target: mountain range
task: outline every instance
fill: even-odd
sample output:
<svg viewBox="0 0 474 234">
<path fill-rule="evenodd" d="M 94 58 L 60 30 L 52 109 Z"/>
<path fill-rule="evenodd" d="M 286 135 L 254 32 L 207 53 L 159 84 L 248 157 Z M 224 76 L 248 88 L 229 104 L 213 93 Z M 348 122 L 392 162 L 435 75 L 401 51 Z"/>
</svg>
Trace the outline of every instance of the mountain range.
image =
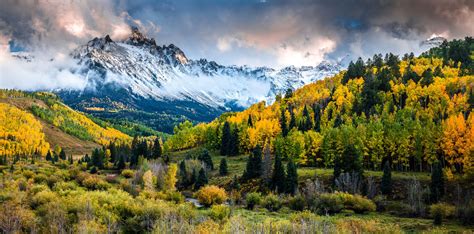
<svg viewBox="0 0 474 234">
<path fill-rule="evenodd" d="M 273 102 L 276 95 L 284 92 L 288 89 L 295 89 L 307 84 L 339 72 L 342 68 L 339 63 L 325 61 L 315 66 L 295 67 L 291 66 L 280 69 L 264 67 L 234 66 L 225 66 L 205 59 L 193 60 L 188 58 L 182 50 L 173 44 L 158 46 L 154 40 L 145 36 L 136 28 L 132 28 L 131 35 L 126 40 L 114 41 L 108 36 L 101 38 L 95 38 L 72 52 L 71 56 L 76 59 L 82 68 L 78 72 L 87 78 L 87 87 L 81 91 L 62 90 L 58 91 L 59 96 L 69 105 L 74 108 L 102 118 L 115 119 L 120 118 L 149 125 L 160 131 L 171 132 L 174 125 L 186 119 L 197 122 L 204 121 L 209 121 L 226 111 L 234 111 L 241 110 L 259 101 Z"/>
</svg>

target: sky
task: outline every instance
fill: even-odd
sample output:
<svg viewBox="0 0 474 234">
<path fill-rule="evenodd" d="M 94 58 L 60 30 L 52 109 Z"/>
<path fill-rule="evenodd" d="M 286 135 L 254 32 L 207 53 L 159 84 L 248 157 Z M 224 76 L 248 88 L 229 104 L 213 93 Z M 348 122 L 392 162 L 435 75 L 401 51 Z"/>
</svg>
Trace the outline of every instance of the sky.
<svg viewBox="0 0 474 234">
<path fill-rule="evenodd" d="M 226 65 L 268 66 L 273 67 L 316 65 L 326 59 L 335 60 L 343 58 L 354 59 L 358 57 L 368 58 L 374 54 L 390 52 L 401 55 L 408 52 L 421 53 L 420 42 L 434 36 L 442 36 L 448 39 L 474 36 L 474 0 L 468 0 L 261 0 L 81 0 L 0 0 L 0 66 L 5 72 L 8 67 L 16 65 L 4 55 L 10 51 L 27 51 L 39 57 L 52 58 L 59 62 L 53 65 L 63 67 L 72 62 L 66 57 L 70 51 L 95 37 L 102 37 L 108 34 L 116 41 L 128 37 L 131 25 L 139 27 L 148 37 L 155 38 L 158 44 L 174 44 L 182 49 L 189 58 L 194 59 L 205 58 Z M 71 85 L 77 85 L 78 81 L 71 77 Z"/>
</svg>

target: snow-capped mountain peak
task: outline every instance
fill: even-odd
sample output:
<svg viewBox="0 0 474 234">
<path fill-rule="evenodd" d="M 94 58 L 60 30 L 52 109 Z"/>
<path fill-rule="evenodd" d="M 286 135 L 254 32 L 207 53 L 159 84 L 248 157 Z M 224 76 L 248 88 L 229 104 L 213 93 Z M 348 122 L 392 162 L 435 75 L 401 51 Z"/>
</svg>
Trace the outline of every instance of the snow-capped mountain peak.
<svg viewBox="0 0 474 234">
<path fill-rule="evenodd" d="M 260 101 L 272 102 L 276 94 L 283 93 L 288 89 L 295 89 L 304 85 L 334 74 L 341 70 L 340 64 L 326 61 L 315 66 L 297 67 L 291 66 L 278 70 L 266 67 L 232 66 L 224 66 L 212 61 L 204 59 L 192 60 L 188 58 L 182 50 L 173 44 L 161 46 L 157 45 L 154 39 L 147 38 L 137 28 L 133 28 L 130 37 L 123 41 L 114 41 L 108 36 L 101 38 L 95 38 L 72 52 L 72 56 L 77 59 L 85 67 L 82 71 L 88 78 L 88 89 L 78 94 L 74 98 L 69 92 L 66 100 L 74 100 L 92 96 L 98 98 L 105 96 L 113 100 L 110 96 L 118 89 L 123 90 L 120 94 L 122 98 L 121 102 L 133 102 L 130 106 L 139 109 L 150 108 L 150 103 L 157 102 L 164 103 L 177 101 L 194 103 L 210 110 L 222 110 L 218 112 L 211 111 L 212 117 L 216 116 L 224 110 L 243 108 Z M 187 106 L 174 106 L 185 110 Z"/>
</svg>

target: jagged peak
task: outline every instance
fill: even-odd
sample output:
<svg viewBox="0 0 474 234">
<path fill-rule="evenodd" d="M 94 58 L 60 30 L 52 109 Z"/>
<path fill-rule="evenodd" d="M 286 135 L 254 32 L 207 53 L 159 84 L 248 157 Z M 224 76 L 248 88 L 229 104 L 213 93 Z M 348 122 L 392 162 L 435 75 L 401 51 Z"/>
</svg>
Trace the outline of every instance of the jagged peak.
<svg viewBox="0 0 474 234">
<path fill-rule="evenodd" d="M 133 45 L 139 45 L 137 46 L 143 45 L 156 46 L 156 44 L 155 40 L 151 38 L 151 39 L 144 36 L 142 32 L 137 28 L 139 27 L 132 26 L 131 29 L 131 33 L 130 37 L 126 40 L 125 39 L 125 43 Z"/>
</svg>

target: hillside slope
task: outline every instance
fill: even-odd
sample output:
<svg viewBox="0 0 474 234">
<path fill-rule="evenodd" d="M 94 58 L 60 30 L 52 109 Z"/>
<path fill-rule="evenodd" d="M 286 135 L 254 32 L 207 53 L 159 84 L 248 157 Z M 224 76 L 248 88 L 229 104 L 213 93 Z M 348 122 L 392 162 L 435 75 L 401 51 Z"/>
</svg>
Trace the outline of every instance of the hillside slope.
<svg viewBox="0 0 474 234">
<path fill-rule="evenodd" d="M 244 111 L 226 114 L 208 124 L 201 124 L 194 127 L 183 125 L 178 129 L 177 134 L 167 141 L 165 146 L 170 149 L 182 149 L 204 144 L 209 148 L 219 149 L 225 153 L 225 149 L 236 143 L 239 152 L 248 153 L 258 145 L 263 146 L 268 145 L 274 154 L 278 154 L 283 158 L 292 158 L 298 161 L 300 165 L 324 167 L 333 167 L 338 160 L 345 160 L 343 166 L 360 159 L 360 166 L 369 169 L 380 170 L 387 160 L 398 170 L 429 171 L 432 163 L 440 160 L 452 171 L 462 172 L 473 167 L 474 140 L 474 78 L 473 74 L 474 44 L 472 38 L 446 43 L 417 58 L 407 54 L 401 59 L 397 56 L 390 54 L 385 56 L 377 55 L 367 61 L 360 60 L 350 64 L 347 70 L 337 75 L 305 86 L 276 100 L 274 104 L 267 106 L 263 103 L 256 104 Z"/>
<path fill-rule="evenodd" d="M 0 141 L 0 154 L 12 155 L 21 154 L 29 155 L 37 151 L 38 154 L 45 155 L 48 149 L 56 146 L 60 146 L 69 154 L 77 155 L 91 152 L 95 148 L 99 147 L 112 141 L 128 141 L 130 137 L 127 135 L 115 129 L 107 127 L 105 128 L 100 126 L 83 114 L 75 111 L 60 102 L 54 95 L 46 93 L 27 93 L 19 91 L 14 91 L 0 90 L 0 103 L 4 111 L 0 123 L 1 128 L 0 135 L 3 141 Z M 14 143 L 20 146 L 25 145 L 26 148 L 12 146 Z M 16 135 L 24 137 L 11 137 Z M 8 130 L 5 126 L 11 126 Z"/>
</svg>

